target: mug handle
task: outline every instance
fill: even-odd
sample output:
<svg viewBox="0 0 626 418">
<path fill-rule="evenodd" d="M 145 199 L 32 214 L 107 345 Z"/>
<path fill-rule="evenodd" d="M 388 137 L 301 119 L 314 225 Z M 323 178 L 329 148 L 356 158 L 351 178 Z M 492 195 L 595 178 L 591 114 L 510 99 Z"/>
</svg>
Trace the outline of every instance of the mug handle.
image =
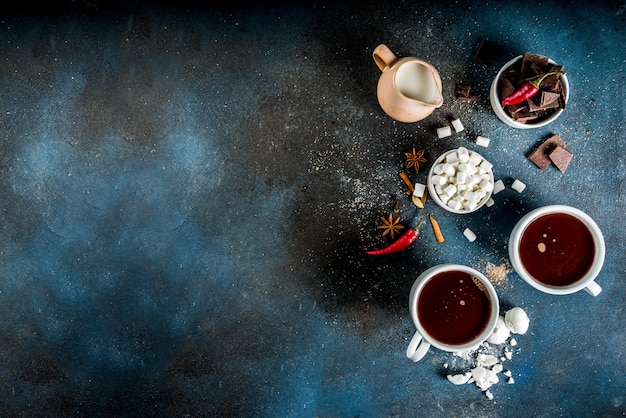
<svg viewBox="0 0 626 418">
<path fill-rule="evenodd" d="M 428 351 L 431 345 L 431 344 L 424 340 L 419 331 L 416 331 L 410 342 L 406 352 L 406 356 L 413 361 L 416 362 L 422 359 Z"/>
<path fill-rule="evenodd" d="M 398 59 L 389 48 L 385 44 L 381 44 L 375 48 L 373 52 L 373 58 L 376 64 L 381 71 L 385 71 L 385 68 L 389 67 Z"/>
<path fill-rule="evenodd" d="M 586 292 L 593 296 L 597 296 L 601 293 L 602 289 L 595 281 L 592 281 L 588 283 L 588 284 L 584 289 Z"/>
</svg>

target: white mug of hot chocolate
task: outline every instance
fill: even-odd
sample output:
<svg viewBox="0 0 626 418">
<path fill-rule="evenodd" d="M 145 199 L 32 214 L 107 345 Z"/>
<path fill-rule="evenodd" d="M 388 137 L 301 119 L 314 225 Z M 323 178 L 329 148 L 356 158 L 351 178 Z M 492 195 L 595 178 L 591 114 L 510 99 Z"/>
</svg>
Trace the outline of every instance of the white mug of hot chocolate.
<svg viewBox="0 0 626 418">
<path fill-rule="evenodd" d="M 581 210 L 566 205 L 550 205 L 535 209 L 521 218 L 512 230 L 509 239 L 509 257 L 514 268 L 521 278 L 535 288 L 546 293 L 558 295 L 569 294 L 583 290 L 596 297 L 602 290 L 595 280 L 603 265 L 605 257 L 605 244 L 601 230 L 593 219 Z"/>
<path fill-rule="evenodd" d="M 488 279 L 480 272 L 467 266 L 456 264 L 442 264 L 430 268 L 421 274 L 413 284 L 409 298 L 409 310 L 413 321 L 417 329 L 408 346 L 406 354 L 409 359 L 416 362 L 423 358 L 431 346 L 450 352 L 458 352 L 475 349 L 489 337 L 495 328 L 499 314 L 499 303 L 497 293 Z"/>
</svg>

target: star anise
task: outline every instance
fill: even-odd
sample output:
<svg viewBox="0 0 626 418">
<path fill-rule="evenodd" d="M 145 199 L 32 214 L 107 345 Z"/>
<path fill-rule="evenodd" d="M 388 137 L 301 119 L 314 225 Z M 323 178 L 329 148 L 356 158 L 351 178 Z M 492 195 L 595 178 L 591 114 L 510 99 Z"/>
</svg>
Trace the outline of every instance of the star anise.
<svg viewBox="0 0 626 418">
<path fill-rule="evenodd" d="M 377 228 L 384 230 L 382 234 L 384 236 L 389 234 L 393 240 L 395 234 L 399 232 L 402 229 L 404 229 L 404 226 L 399 224 L 400 220 L 400 217 L 394 218 L 390 212 L 388 219 L 381 215 L 381 220 L 384 223 Z"/>
<path fill-rule="evenodd" d="M 406 152 L 405 154 L 407 158 L 407 169 L 415 168 L 416 173 L 420 168 L 423 163 L 427 162 L 427 160 L 424 156 L 425 150 L 416 151 L 414 146 L 412 152 Z"/>
</svg>

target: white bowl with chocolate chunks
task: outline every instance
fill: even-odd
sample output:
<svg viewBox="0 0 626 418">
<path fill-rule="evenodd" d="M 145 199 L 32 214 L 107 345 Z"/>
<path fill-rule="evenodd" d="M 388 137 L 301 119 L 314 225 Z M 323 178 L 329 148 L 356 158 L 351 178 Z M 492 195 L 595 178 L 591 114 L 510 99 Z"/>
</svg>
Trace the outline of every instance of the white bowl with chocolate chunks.
<svg viewBox="0 0 626 418">
<path fill-rule="evenodd" d="M 540 55 L 527 52 L 505 64 L 493 80 L 490 92 L 490 103 L 497 117 L 509 126 L 521 129 L 535 128 L 545 126 L 558 118 L 565 109 L 569 96 L 569 84 L 563 66 L 558 65 L 550 58 Z"/>
</svg>

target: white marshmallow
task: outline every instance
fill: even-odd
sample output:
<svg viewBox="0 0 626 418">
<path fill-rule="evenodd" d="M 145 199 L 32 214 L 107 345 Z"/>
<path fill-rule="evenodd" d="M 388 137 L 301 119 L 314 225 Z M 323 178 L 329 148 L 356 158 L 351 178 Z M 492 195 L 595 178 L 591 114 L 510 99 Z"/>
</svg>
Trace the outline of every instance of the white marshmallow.
<svg viewBox="0 0 626 418">
<path fill-rule="evenodd" d="M 467 201 L 463 204 L 463 208 L 469 211 L 472 211 L 478 206 L 476 201 Z"/>
<path fill-rule="evenodd" d="M 479 164 L 479 166 L 487 171 L 491 170 L 493 166 L 491 163 L 486 160 L 482 159 L 484 160 Z"/>
<path fill-rule="evenodd" d="M 421 198 L 423 197 L 426 187 L 425 185 L 419 183 L 415 183 L 414 186 L 414 190 L 413 195 L 418 197 Z"/>
<path fill-rule="evenodd" d="M 445 165 L 444 163 L 444 173 L 449 177 L 450 177 L 454 176 L 456 172 L 456 168 L 454 164 L 450 164 L 446 163 Z"/>
<path fill-rule="evenodd" d="M 478 198 L 478 200 L 482 200 L 488 193 L 486 190 L 482 189 L 479 189 L 475 191 L 475 194 Z"/>
<path fill-rule="evenodd" d="M 453 163 L 458 162 L 458 154 L 455 152 L 450 152 L 450 153 L 446 155 L 445 160 L 448 163 Z"/>
<path fill-rule="evenodd" d="M 495 181 L 494 186 L 492 192 L 494 195 L 504 190 L 505 188 L 505 186 L 502 180 L 498 179 L 500 180 Z"/>
<path fill-rule="evenodd" d="M 443 192 L 449 197 L 451 197 L 457 192 L 457 188 L 455 185 L 451 184 L 449 184 L 449 185 L 443 188 Z"/>
<path fill-rule="evenodd" d="M 458 167 L 458 170 L 462 172 L 464 172 L 471 175 L 471 174 L 475 174 L 477 172 L 477 168 L 475 165 L 467 163 L 460 163 Z"/>
<path fill-rule="evenodd" d="M 437 175 L 444 173 L 444 164 L 437 164 L 433 169 L 433 173 Z"/>
<path fill-rule="evenodd" d="M 461 121 L 458 118 L 454 120 L 451 123 L 456 133 L 463 131 L 464 129 L 464 127 Z"/>
<path fill-rule="evenodd" d="M 469 189 L 474 189 L 480 182 L 480 177 L 478 176 L 471 176 L 468 180 L 466 184 Z"/>
<path fill-rule="evenodd" d="M 476 193 L 471 190 L 466 190 L 462 195 L 465 200 L 469 202 L 479 200 L 478 197 L 477 193 Z"/>
<path fill-rule="evenodd" d="M 516 178 L 511 186 L 512 190 L 513 189 L 520 193 L 526 188 L 526 185 L 524 183 L 517 179 Z"/>
<path fill-rule="evenodd" d="M 470 161 L 473 165 L 478 166 L 481 162 L 483 158 L 482 157 L 480 154 L 474 151 L 470 151 L 469 155 L 470 155 L 469 163 Z"/>
<path fill-rule="evenodd" d="M 469 153 L 466 147 L 459 147 L 457 150 L 458 158 L 459 162 L 464 163 L 468 162 L 469 160 Z"/>
<path fill-rule="evenodd" d="M 477 237 L 474 232 L 469 229 L 470 228 L 466 228 L 463 232 L 463 234 L 470 242 L 474 242 L 475 241 Z"/>
<path fill-rule="evenodd" d="M 491 181 L 486 179 L 482 179 L 479 184 L 479 187 L 483 190 L 487 191 L 488 192 L 492 191 L 494 186 L 492 182 Z"/>
<path fill-rule="evenodd" d="M 447 375 L 447 379 L 451 382 L 456 385 L 460 385 L 468 383 L 469 380 L 471 376 L 471 372 L 469 371 L 463 374 L 451 375 Z"/>
<path fill-rule="evenodd" d="M 489 198 L 486 203 L 485 205 L 488 207 L 490 207 L 494 205 L 495 203 L 495 201 L 491 198 Z"/>
<path fill-rule="evenodd" d="M 441 185 L 441 186 L 445 185 L 448 181 L 447 177 L 446 176 L 438 175 L 434 175 L 431 177 L 431 181 L 436 185 Z"/>
<path fill-rule="evenodd" d="M 451 208 L 455 210 L 459 210 L 462 208 L 462 204 L 455 199 L 450 199 L 447 203 L 447 205 Z"/>
<path fill-rule="evenodd" d="M 495 326 L 494 330 L 487 340 L 489 342 L 493 344 L 503 344 L 507 339 L 510 335 L 510 329 L 506 326 L 504 317 L 500 315 Z"/>
<path fill-rule="evenodd" d="M 443 138 L 451 135 L 451 129 L 449 126 L 445 126 L 437 129 L 437 132 L 438 138 Z"/>
<path fill-rule="evenodd" d="M 505 317 L 505 323 L 506 325 L 512 333 L 520 334 L 524 334 L 527 332 L 529 325 L 529 319 L 523 308 L 516 307 L 506 312 Z"/>
<path fill-rule="evenodd" d="M 488 147 L 490 142 L 490 139 L 485 137 L 479 136 L 478 135 L 475 141 L 476 144 L 483 147 Z"/>
</svg>

